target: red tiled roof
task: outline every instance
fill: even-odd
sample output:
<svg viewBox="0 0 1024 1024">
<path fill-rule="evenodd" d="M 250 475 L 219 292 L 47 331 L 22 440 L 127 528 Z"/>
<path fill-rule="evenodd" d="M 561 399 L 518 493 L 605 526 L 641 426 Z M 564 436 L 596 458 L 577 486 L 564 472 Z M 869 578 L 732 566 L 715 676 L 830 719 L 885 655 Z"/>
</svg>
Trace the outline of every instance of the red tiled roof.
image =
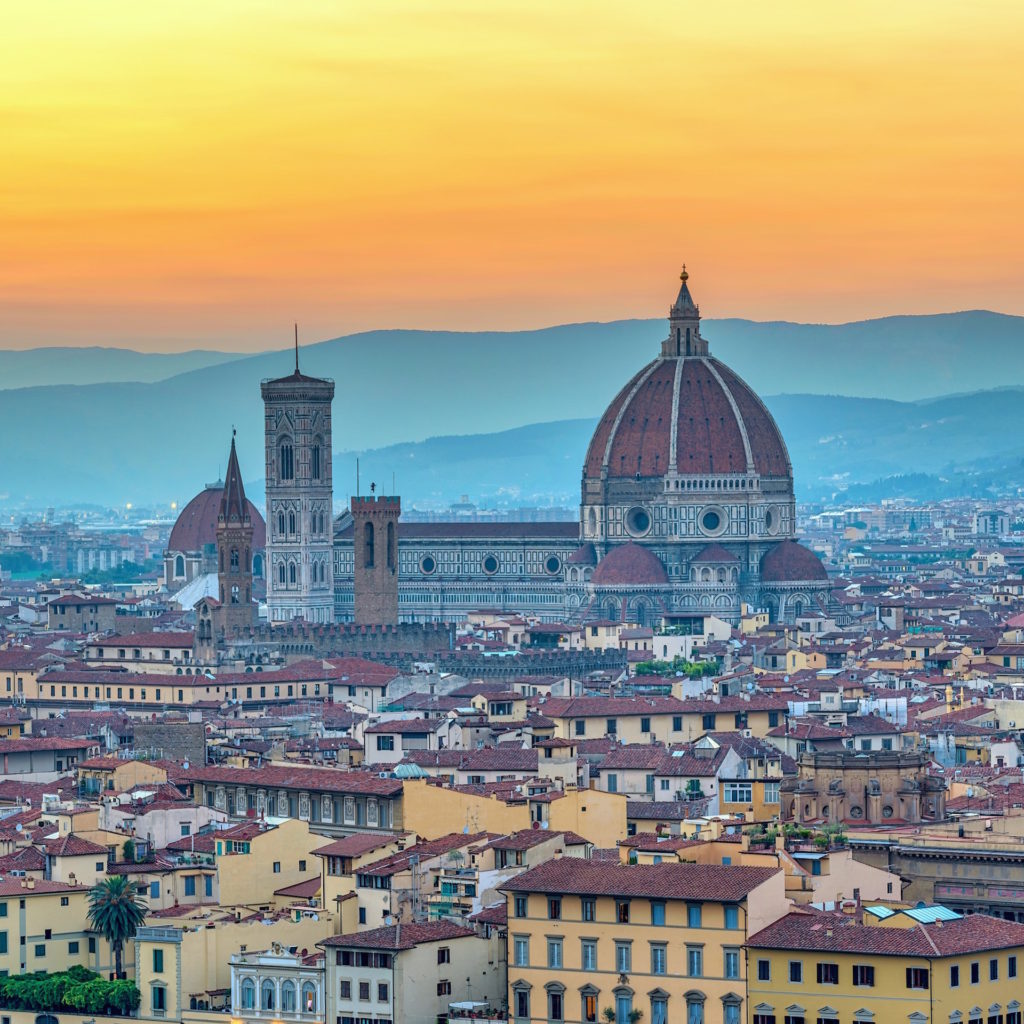
<svg viewBox="0 0 1024 1024">
<path fill-rule="evenodd" d="M 366 833 L 356 833 L 344 837 L 317 849 L 313 853 L 318 856 L 358 857 L 379 849 L 395 841 L 397 837 Z"/>
<path fill-rule="evenodd" d="M 88 888 L 80 885 L 72 885 L 60 882 L 41 879 L 35 879 L 31 888 L 22 884 L 24 880 L 17 878 L 0 879 L 0 897 L 18 896 L 23 897 L 35 894 L 50 894 L 54 893 L 83 892 Z M 29 880 L 30 884 L 34 880 Z"/>
<path fill-rule="evenodd" d="M 411 949 L 420 944 L 456 939 L 476 935 L 473 930 L 446 922 L 408 923 L 329 937 L 317 944 L 321 946 L 392 950 L 396 951 Z"/>
<path fill-rule="evenodd" d="M 274 895 L 298 899 L 313 899 L 321 889 L 321 877 L 318 875 L 274 891 Z"/>
<path fill-rule="evenodd" d="M 332 768 L 319 769 L 296 766 L 267 766 L 259 768 L 202 767 L 189 769 L 181 774 L 185 781 L 227 785 L 256 785 L 277 788 L 388 796 L 396 796 L 403 790 L 401 781 L 393 779 L 380 779 L 376 774 Z"/>
<path fill-rule="evenodd" d="M 43 841 L 40 845 L 44 848 L 47 855 L 59 857 L 66 856 L 74 856 L 101 855 L 105 857 L 108 849 L 100 845 L 75 835 L 72 833 L 56 839 Z"/>
<path fill-rule="evenodd" d="M 69 738 L 41 737 L 23 737 L 18 739 L 0 740 L 0 755 L 9 753 L 47 751 L 83 750 L 99 746 L 98 741 L 92 740 Z"/>
<path fill-rule="evenodd" d="M 958 919 L 908 928 L 858 924 L 854 917 L 838 914 L 790 913 L 751 937 L 747 943 L 748 948 L 862 953 L 886 956 L 913 957 L 956 956 L 982 951 L 1024 946 L 1024 925 L 983 914 L 973 914 Z"/>
<path fill-rule="evenodd" d="M 505 891 L 617 896 L 738 902 L 744 899 L 748 893 L 774 876 L 778 869 L 694 864 L 611 865 L 574 858 L 565 858 L 546 862 L 507 881 L 500 889 Z"/>
<path fill-rule="evenodd" d="M 194 641 L 194 633 L 190 631 L 166 631 L 164 632 L 134 633 L 108 636 L 92 641 L 88 647 L 116 648 L 125 647 L 150 648 L 169 647 L 192 648 Z"/>
<path fill-rule="evenodd" d="M 359 868 L 359 874 L 378 876 L 390 876 L 408 868 L 412 856 L 418 856 L 421 863 L 424 859 L 442 856 L 450 852 L 491 839 L 491 834 L 482 832 L 472 834 L 453 833 L 429 841 L 419 842 L 401 851 Z"/>
</svg>

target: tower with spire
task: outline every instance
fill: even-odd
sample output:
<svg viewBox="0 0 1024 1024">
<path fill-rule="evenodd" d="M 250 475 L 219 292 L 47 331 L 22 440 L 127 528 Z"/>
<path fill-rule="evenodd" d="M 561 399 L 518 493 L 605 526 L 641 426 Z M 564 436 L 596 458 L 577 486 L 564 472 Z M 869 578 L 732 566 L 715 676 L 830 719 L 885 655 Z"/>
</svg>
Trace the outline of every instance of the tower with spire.
<svg viewBox="0 0 1024 1024">
<path fill-rule="evenodd" d="M 236 452 L 235 435 L 233 431 L 222 496 L 218 512 L 216 536 L 218 575 L 218 596 L 221 606 L 217 615 L 219 628 L 226 640 L 253 625 L 252 593 L 252 551 L 253 529 Z"/>
<path fill-rule="evenodd" d="M 681 285 L 675 301 L 669 311 L 669 337 L 662 343 L 662 355 L 667 357 L 686 356 L 708 356 L 708 343 L 700 336 L 700 317 L 699 308 L 692 298 L 688 286 L 689 276 L 684 263 L 680 276 Z"/>
<path fill-rule="evenodd" d="M 260 383 L 265 412 L 267 551 L 266 565 L 268 618 L 272 623 L 301 619 L 313 624 L 334 622 L 333 545 L 333 507 L 331 410 L 334 393 L 334 381 L 304 375 L 299 368 L 298 331 L 296 326 L 293 374 Z"/>
</svg>

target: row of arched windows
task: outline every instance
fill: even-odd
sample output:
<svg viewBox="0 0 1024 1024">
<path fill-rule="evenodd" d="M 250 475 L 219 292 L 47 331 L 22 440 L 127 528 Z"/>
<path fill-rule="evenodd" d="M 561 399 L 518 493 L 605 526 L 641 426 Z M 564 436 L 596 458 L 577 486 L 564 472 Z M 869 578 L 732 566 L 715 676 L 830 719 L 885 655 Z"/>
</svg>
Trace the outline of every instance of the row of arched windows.
<svg viewBox="0 0 1024 1024">
<path fill-rule="evenodd" d="M 290 980 L 284 980 L 280 985 L 280 1006 L 278 1006 L 278 985 L 273 979 L 264 979 L 259 986 L 259 1009 L 265 1011 L 297 1012 L 297 996 L 301 995 L 303 1012 L 317 1012 L 317 992 L 315 984 L 309 981 L 301 983 L 301 991 L 296 983 Z M 256 982 L 251 978 L 243 978 L 240 989 L 241 1009 L 256 1010 L 256 997 L 257 989 Z"/>
</svg>

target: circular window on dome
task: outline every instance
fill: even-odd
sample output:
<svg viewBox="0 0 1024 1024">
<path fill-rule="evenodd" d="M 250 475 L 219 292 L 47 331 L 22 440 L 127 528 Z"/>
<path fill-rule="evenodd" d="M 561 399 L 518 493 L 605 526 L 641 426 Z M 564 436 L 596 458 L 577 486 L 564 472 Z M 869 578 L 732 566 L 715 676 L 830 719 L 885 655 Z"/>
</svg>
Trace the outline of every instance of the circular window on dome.
<svg viewBox="0 0 1024 1024">
<path fill-rule="evenodd" d="M 636 506 L 629 510 L 626 516 L 626 528 L 629 533 L 634 536 L 643 536 L 649 532 L 651 525 L 651 517 L 649 511 L 642 507 Z"/>
<path fill-rule="evenodd" d="M 765 517 L 765 524 L 766 532 L 771 535 L 777 534 L 780 526 L 781 518 L 778 508 L 771 507 L 766 510 Z"/>
<path fill-rule="evenodd" d="M 561 561 L 557 555 L 550 555 L 545 561 L 545 568 L 548 573 L 555 576 L 561 569 Z"/>
<path fill-rule="evenodd" d="M 724 532 L 726 524 L 726 514 L 723 509 L 717 508 L 709 508 L 702 513 L 699 521 L 702 532 L 709 535 L 718 535 Z"/>
<path fill-rule="evenodd" d="M 482 562 L 482 567 L 484 572 L 490 575 L 492 575 L 498 571 L 499 565 L 497 557 L 490 553 L 489 555 L 485 556 Z"/>
<path fill-rule="evenodd" d="M 435 558 L 430 555 L 425 555 L 419 562 L 421 572 L 426 575 L 431 575 L 436 571 L 437 565 Z"/>
</svg>

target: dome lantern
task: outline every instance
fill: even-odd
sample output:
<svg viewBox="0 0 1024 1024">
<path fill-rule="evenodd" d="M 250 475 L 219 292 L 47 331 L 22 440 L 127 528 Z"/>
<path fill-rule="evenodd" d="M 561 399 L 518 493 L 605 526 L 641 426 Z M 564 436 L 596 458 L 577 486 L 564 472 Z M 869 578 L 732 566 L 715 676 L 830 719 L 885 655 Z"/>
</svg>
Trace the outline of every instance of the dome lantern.
<svg viewBox="0 0 1024 1024">
<path fill-rule="evenodd" d="M 708 356 L 708 343 L 700 336 L 700 309 L 693 299 L 688 287 L 689 274 L 684 263 L 680 276 L 680 288 L 675 301 L 669 310 L 669 335 L 662 345 L 662 355 L 667 357 L 690 356 Z"/>
</svg>

